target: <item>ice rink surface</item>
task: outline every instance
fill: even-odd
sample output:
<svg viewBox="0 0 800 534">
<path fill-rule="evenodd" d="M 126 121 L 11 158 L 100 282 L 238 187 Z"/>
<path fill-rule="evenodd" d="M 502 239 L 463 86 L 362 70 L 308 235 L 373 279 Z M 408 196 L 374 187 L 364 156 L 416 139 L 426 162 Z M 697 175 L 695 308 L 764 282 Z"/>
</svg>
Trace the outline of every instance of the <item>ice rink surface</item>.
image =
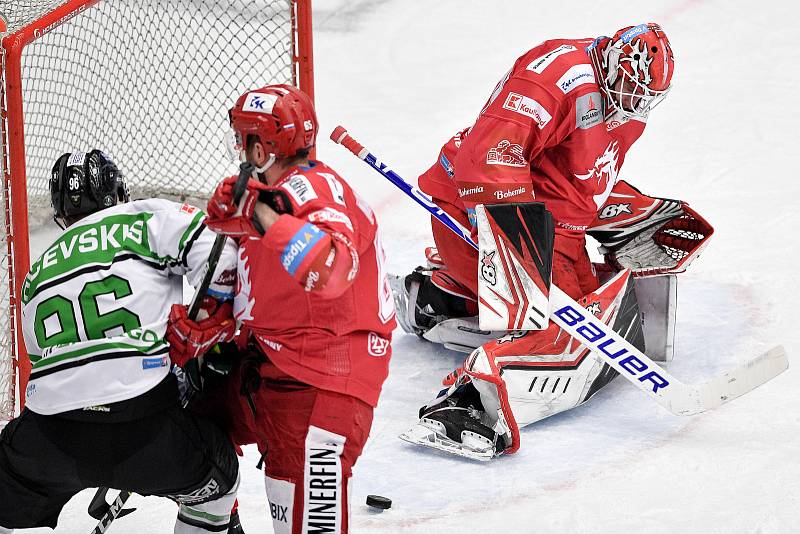
<svg viewBox="0 0 800 534">
<path fill-rule="evenodd" d="M 396 330 L 392 365 L 367 446 L 354 471 L 352 509 L 352 533 L 613 533 L 782 534 L 800 531 L 800 362 L 800 331 L 795 320 L 800 281 L 797 230 L 800 225 L 800 153 L 797 144 L 800 49 L 795 40 L 800 7 L 797 3 L 687 0 L 634 3 L 615 0 L 558 2 L 450 0 L 316 0 L 314 8 L 317 106 L 321 124 L 318 157 L 336 169 L 377 209 L 392 272 L 407 272 L 423 261 L 423 245 L 431 241 L 427 215 L 376 173 L 328 140 L 329 132 L 339 123 L 410 182 L 434 162 L 441 144 L 457 130 L 471 124 L 496 83 L 519 55 L 545 39 L 594 37 L 637 22 L 658 21 L 670 37 L 676 61 L 673 91 L 651 115 L 646 132 L 628 154 L 620 176 L 650 194 L 688 200 L 717 230 L 707 250 L 679 280 L 676 356 L 667 369 L 683 381 L 701 381 L 781 343 L 790 354 L 790 369 L 767 385 L 717 410 L 687 419 L 673 416 L 619 378 L 582 407 L 524 429 L 520 453 L 485 463 L 471 462 L 406 444 L 395 437 L 415 421 L 418 407 L 437 393 L 440 379 L 464 358 Z M 241 516 L 247 534 L 272 532 L 256 450 L 248 448 L 242 461 Z M 129 502 L 141 510 L 112 524 L 111 534 L 170 533 L 176 507 L 169 501 L 134 496 Z M 84 512 L 92 492 L 84 492 L 66 506 L 57 533 L 89 532 L 95 522 Z M 392 498 L 392 510 L 374 514 L 363 503 L 370 492 Z M 45 231 L 35 238 L 40 248 L 53 236 Z"/>
</svg>

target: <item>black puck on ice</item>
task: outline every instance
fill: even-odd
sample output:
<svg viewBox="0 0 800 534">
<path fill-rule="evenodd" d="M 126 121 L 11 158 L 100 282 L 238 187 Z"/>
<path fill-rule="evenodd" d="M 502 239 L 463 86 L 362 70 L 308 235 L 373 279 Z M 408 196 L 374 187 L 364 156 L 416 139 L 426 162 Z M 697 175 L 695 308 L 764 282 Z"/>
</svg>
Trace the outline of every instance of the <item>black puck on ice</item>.
<svg viewBox="0 0 800 534">
<path fill-rule="evenodd" d="M 366 499 L 366 504 L 371 507 L 381 509 L 383 510 L 391 508 L 392 501 L 388 498 L 382 496 L 376 495 L 368 495 Z"/>
</svg>

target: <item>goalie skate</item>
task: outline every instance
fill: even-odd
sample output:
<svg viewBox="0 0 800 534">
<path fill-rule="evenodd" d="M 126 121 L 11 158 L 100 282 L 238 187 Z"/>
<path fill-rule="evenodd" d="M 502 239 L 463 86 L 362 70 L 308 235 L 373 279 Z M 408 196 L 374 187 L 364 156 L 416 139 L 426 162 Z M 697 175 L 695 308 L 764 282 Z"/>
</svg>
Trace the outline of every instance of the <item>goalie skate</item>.
<svg viewBox="0 0 800 534">
<path fill-rule="evenodd" d="M 495 455 L 495 447 L 492 441 L 482 435 L 467 431 L 462 431 L 461 435 L 462 443 L 458 442 L 449 438 L 442 423 L 424 417 L 413 427 L 398 436 L 406 442 L 431 448 L 474 460 L 483 461 L 490 461 Z"/>
<path fill-rule="evenodd" d="M 441 392 L 438 398 L 420 409 L 420 420 L 411 428 L 399 436 L 402 440 L 475 460 L 487 461 L 500 454 L 506 449 L 507 441 L 492 427 L 480 401 L 480 397 L 473 385 L 462 380 L 448 389 Z"/>
</svg>

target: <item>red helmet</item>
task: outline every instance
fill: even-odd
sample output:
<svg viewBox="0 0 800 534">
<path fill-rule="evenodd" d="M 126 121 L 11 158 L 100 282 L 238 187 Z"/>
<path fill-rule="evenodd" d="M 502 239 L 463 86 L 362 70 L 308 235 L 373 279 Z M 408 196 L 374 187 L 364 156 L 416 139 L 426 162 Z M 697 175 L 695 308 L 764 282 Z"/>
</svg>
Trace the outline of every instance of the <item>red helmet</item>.
<svg viewBox="0 0 800 534">
<path fill-rule="evenodd" d="M 318 122 L 311 99 L 305 93 L 291 85 L 270 85 L 265 87 L 246 92 L 239 97 L 235 105 L 229 112 L 230 124 L 236 135 L 240 149 L 246 145 L 248 135 L 257 135 L 262 142 L 272 146 L 271 151 L 275 158 L 282 159 L 292 157 L 302 150 L 309 150 L 314 146 L 318 128 Z"/>
<path fill-rule="evenodd" d="M 647 23 L 621 29 L 612 37 L 598 37 L 587 49 L 600 80 L 600 86 L 610 103 L 610 111 L 618 111 L 630 117 L 635 116 L 646 117 L 650 110 L 663 100 L 671 86 L 671 81 L 674 69 L 674 59 L 668 38 L 659 25 L 654 23 Z"/>
</svg>

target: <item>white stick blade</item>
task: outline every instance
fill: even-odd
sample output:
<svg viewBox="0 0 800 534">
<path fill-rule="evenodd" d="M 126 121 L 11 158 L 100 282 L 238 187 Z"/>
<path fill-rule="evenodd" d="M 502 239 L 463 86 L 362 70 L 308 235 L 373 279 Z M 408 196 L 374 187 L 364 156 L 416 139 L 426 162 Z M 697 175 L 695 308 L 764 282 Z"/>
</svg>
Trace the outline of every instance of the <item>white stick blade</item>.
<svg viewBox="0 0 800 534">
<path fill-rule="evenodd" d="M 775 377 L 787 369 L 789 364 L 787 354 L 783 346 L 777 346 L 738 367 L 721 375 L 698 387 L 702 405 L 702 411 L 713 409 L 721 405 L 745 394 Z"/>
</svg>

